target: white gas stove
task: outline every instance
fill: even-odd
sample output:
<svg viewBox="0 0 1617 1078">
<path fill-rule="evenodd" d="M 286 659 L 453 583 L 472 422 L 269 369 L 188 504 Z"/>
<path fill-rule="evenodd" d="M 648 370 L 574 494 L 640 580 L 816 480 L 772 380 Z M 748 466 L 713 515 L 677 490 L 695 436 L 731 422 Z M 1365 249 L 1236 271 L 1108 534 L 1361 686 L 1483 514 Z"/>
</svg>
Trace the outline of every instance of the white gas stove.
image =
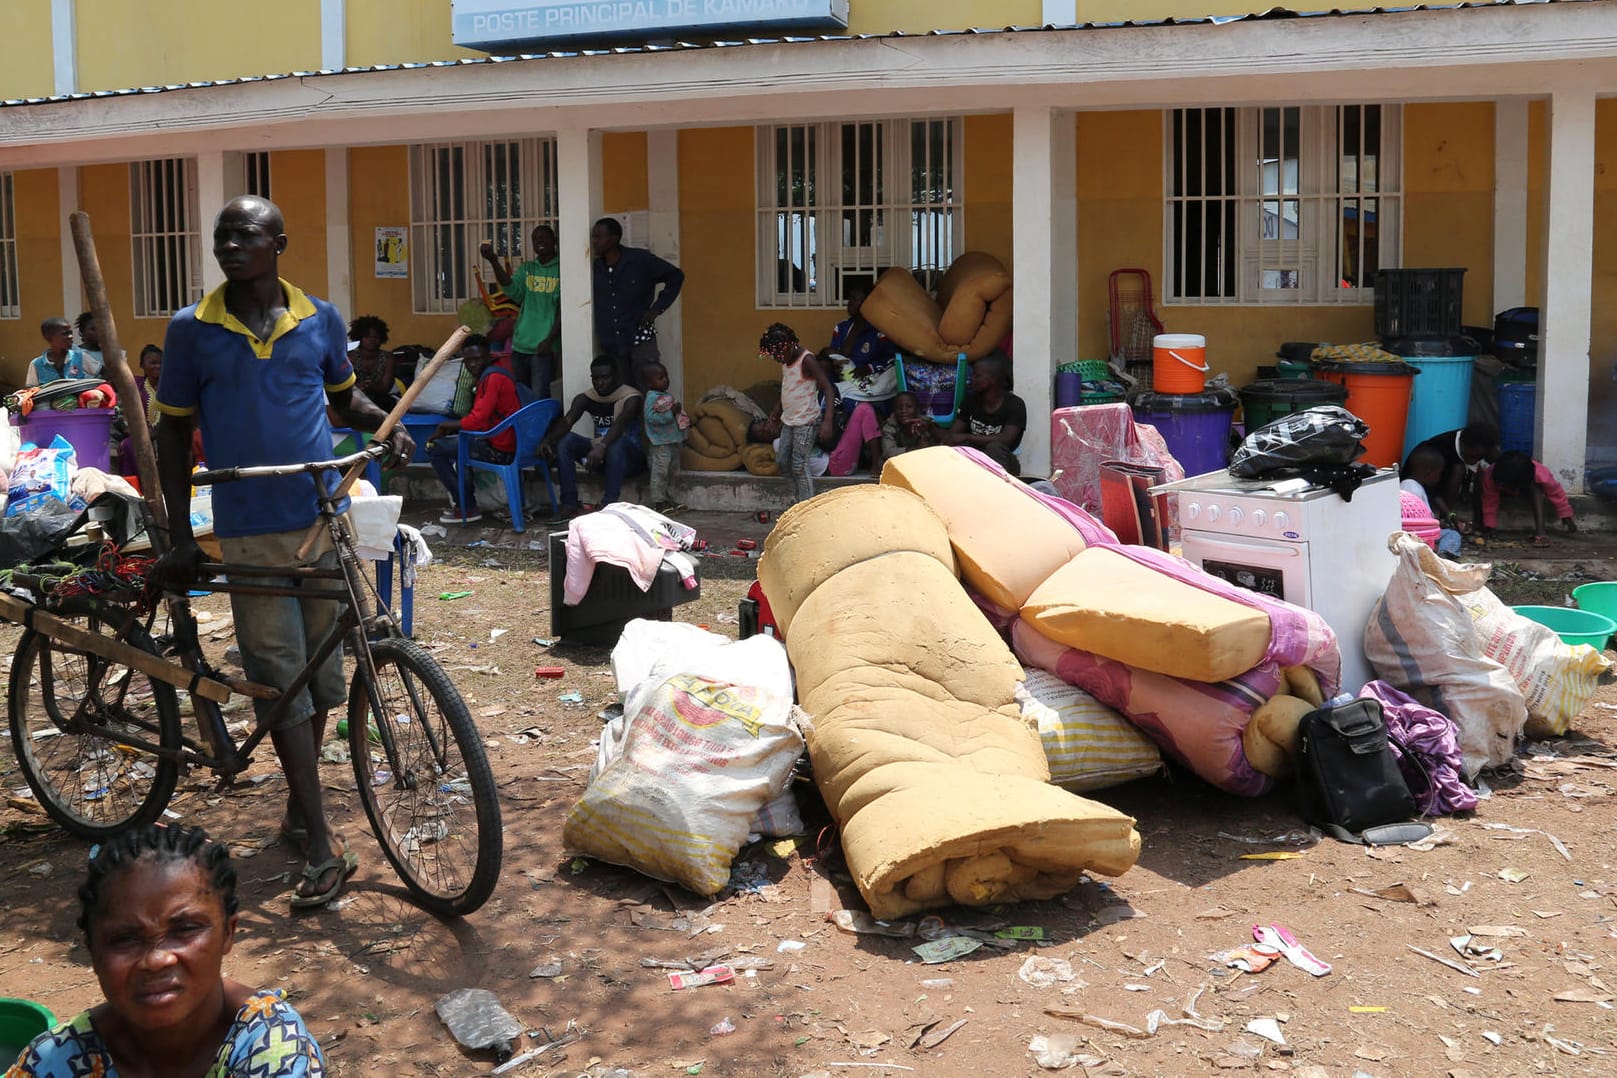
<svg viewBox="0 0 1617 1078">
<path fill-rule="evenodd" d="M 1397 471 L 1385 468 L 1363 483 L 1347 501 L 1330 489 L 1298 479 L 1275 481 L 1237 479 L 1220 470 L 1152 489 L 1177 493 L 1183 557 L 1214 576 L 1319 613 L 1337 635 L 1342 652 L 1342 691 L 1355 692 L 1374 676 L 1364 656 L 1362 638 L 1375 601 L 1382 596 L 1397 563 L 1387 546 L 1389 536 L 1402 528 Z"/>
</svg>

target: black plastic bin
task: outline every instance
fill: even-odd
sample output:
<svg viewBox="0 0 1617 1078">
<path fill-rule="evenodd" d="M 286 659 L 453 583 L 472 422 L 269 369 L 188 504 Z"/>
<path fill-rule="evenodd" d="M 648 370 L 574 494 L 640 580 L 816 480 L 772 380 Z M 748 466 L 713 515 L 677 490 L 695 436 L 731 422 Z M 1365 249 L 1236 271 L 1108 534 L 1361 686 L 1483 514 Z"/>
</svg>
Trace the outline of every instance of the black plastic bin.
<svg viewBox="0 0 1617 1078">
<path fill-rule="evenodd" d="M 549 540 L 550 609 L 552 635 L 568 643 L 607 646 L 615 645 L 628 621 L 638 618 L 672 621 L 672 607 L 700 598 L 700 582 L 695 589 L 686 589 L 677 570 L 665 561 L 660 567 L 648 591 L 642 592 L 626 570 L 616 565 L 597 564 L 585 596 L 577 606 L 567 606 L 564 601 L 567 531 L 550 533 Z"/>
<path fill-rule="evenodd" d="M 1463 284 L 1464 268 L 1382 269 L 1376 273 L 1374 289 L 1374 313 L 1376 334 L 1385 341 L 1403 338 L 1446 338 L 1460 335 L 1462 330 Z"/>
</svg>

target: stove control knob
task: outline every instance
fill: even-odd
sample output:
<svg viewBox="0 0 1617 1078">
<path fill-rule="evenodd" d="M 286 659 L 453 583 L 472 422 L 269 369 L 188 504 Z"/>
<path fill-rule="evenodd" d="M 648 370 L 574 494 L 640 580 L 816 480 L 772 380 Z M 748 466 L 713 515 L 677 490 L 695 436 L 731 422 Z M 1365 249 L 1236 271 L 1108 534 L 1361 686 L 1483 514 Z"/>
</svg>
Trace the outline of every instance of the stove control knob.
<svg viewBox="0 0 1617 1078">
<path fill-rule="evenodd" d="M 1268 521 L 1268 515 L 1266 511 L 1262 509 L 1254 509 L 1252 515 L 1252 523 L 1255 529 L 1261 529 Z"/>
<path fill-rule="evenodd" d="M 1186 518 L 1193 521 L 1200 518 L 1202 506 L 1200 502 L 1190 501 L 1186 507 L 1185 512 Z"/>
<path fill-rule="evenodd" d="M 1231 507 L 1228 512 L 1228 521 L 1230 525 L 1237 526 L 1241 524 L 1244 518 L 1244 512 L 1238 507 Z"/>
<path fill-rule="evenodd" d="M 1220 506 L 1213 504 L 1206 507 L 1206 520 L 1210 523 L 1215 523 L 1220 519 L 1221 513 Z"/>
<path fill-rule="evenodd" d="M 1284 512 L 1275 512 L 1273 520 L 1276 530 L 1283 533 L 1290 528 L 1290 524 L 1289 515 Z"/>
</svg>

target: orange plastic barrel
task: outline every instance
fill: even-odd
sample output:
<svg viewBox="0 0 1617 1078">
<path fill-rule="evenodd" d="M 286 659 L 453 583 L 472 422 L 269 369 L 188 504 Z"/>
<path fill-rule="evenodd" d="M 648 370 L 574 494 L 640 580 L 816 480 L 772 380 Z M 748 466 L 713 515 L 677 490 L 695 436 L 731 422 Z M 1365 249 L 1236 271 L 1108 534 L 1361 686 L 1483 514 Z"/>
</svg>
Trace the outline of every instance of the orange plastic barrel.
<svg viewBox="0 0 1617 1078">
<path fill-rule="evenodd" d="M 1152 389 L 1158 393 L 1180 395 L 1200 394 L 1205 388 L 1205 378 L 1210 366 L 1206 362 L 1206 341 L 1204 336 L 1196 334 L 1158 334 L 1153 339 L 1153 358 Z"/>
<path fill-rule="evenodd" d="M 1396 467 L 1402 464 L 1406 427 L 1414 381 L 1419 369 L 1408 364 L 1380 362 L 1332 362 L 1315 365 L 1318 378 L 1345 386 L 1348 395 L 1344 407 L 1367 424 L 1370 430 L 1364 441 L 1366 451 L 1359 461 L 1379 467 Z"/>
</svg>

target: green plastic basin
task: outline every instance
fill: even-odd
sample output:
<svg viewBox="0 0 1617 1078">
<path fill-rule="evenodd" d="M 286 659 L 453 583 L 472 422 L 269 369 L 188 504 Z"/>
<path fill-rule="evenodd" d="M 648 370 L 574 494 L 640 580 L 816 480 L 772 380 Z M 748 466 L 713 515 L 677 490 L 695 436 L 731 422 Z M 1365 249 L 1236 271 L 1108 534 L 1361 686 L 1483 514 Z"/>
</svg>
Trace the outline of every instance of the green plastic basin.
<svg viewBox="0 0 1617 1078">
<path fill-rule="evenodd" d="M 1546 606 L 1517 606 L 1512 608 L 1515 612 L 1556 632 L 1564 642 L 1570 645 L 1587 644 L 1602 650 L 1613 633 L 1617 631 L 1617 623 L 1605 615 L 1582 609 Z"/>
<path fill-rule="evenodd" d="M 36 1036 L 54 1027 L 57 1023 L 56 1017 L 48 1008 L 28 1000 L 12 998 L 0 998 L 0 1062 L 9 1067 Z"/>
</svg>

